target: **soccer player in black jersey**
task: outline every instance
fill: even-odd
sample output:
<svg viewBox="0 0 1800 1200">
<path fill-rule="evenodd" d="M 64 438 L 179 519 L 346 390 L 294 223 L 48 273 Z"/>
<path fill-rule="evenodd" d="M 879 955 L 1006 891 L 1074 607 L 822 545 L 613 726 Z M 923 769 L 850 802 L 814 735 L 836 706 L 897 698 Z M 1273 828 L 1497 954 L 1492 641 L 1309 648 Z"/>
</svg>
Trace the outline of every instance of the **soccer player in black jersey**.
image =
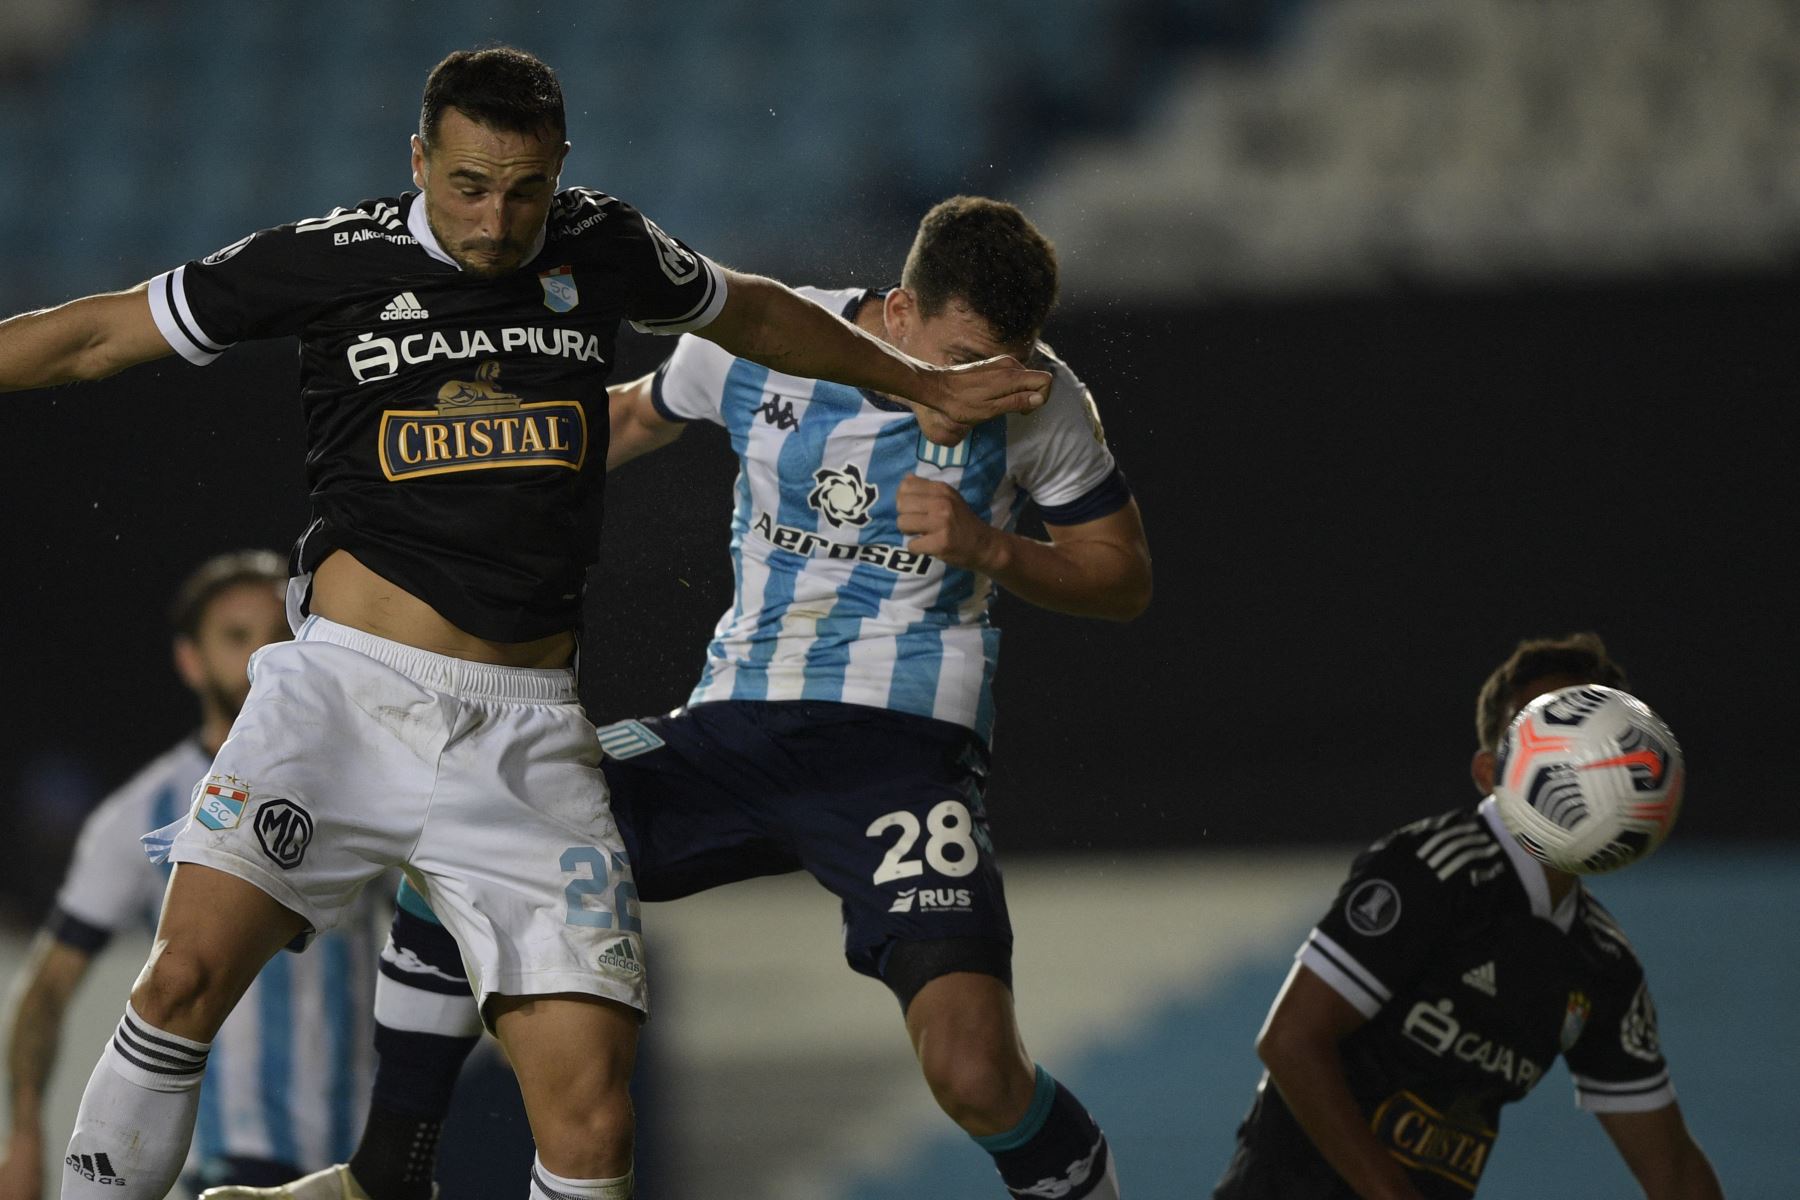
<svg viewBox="0 0 1800 1200">
<path fill-rule="evenodd" d="M 197 1092 L 212 1037 L 258 970 L 277 951 L 333 924 L 369 877 L 401 865 L 457 939 L 483 1012 L 517 1071 L 539 1153 L 530 1184 L 532 1197 L 622 1198 L 631 1195 L 631 1115 L 627 1089 L 644 997 L 641 927 L 629 865 L 606 802 L 594 732 L 579 710 L 570 669 L 584 568 L 595 558 L 607 424 L 605 382 L 618 320 L 665 334 L 690 331 L 780 371 L 898 394 L 933 415 L 932 436 L 953 441 L 965 425 L 1041 405 L 1051 378 L 1005 358 L 948 370 L 912 360 L 776 283 L 720 269 L 622 201 L 584 189 L 557 190 L 567 146 L 561 89 L 547 66 L 523 52 L 503 48 L 452 54 L 428 78 L 410 165 L 418 191 L 261 232 L 127 291 L 90 297 L 0 323 L 0 391 L 97 378 L 173 352 L 203 364 L 240 339 L 299 335 L 313 520 L 295 548 L 290 603 L 296 639 L 258 653 L 248 702 L 183 820 L 158 841 L 176 863 L 151 957 L 85 1091 L 63 1176 L 63 1197 L 162 1198 L 175 1180 L 193 1130 Z"/>
<path fill-rule="evenodd" d="M 1569 1064 L 1579 1106 L 1594 1113 L 1651 1200 L 1709 1200 L 1723 1195 L 1716 1174 L 1685 1125 L 1658 1042 L 1655 1012 L 1638 959 L 1617 924 L 1575 876 L 1545 868 L 1510 837 L 1491 797 L 1497 745 L 1515 713 L 1540 694 L 1584 682 L 1625 687 L 1624 674 L 1595 634 L 1523 641 L 1485 683 L 1478 698 L 1473 780 L 1488 800 L 1393 831 L 1358 858 L 1331 909 L 1311 932 L 1258 1037 L 1257 1050 L 1267 1069 L 1214 1200 L 1413 1200 L 1472 1195 L 1497 1135 L 1501 1106 L 1525 1097 L 1560 1052 Z"/>
</svg>

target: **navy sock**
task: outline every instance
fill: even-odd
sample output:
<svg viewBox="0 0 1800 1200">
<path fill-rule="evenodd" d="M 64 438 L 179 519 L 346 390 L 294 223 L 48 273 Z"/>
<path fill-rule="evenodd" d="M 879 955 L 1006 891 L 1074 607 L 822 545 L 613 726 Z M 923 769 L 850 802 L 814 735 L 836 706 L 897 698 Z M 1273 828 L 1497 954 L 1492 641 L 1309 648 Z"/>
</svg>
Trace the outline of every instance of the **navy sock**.
<svg viewBox="0 0 1800 1200">
<path fill-rule="evenodd" d="M 377 991 L 376 1070 L 370 1110 L 359 1145 L 349 1164 L 352 1174 L 373 1200 L 429 1200 L 435 1173 L 439 1138 L 463 1064 L 478 1041 L 479 1024 L 454 940 L 436 921 L 407 910 L 404 888 L 389 944 L 384 951 Z M 389 1020 L 412 1027 L 396 1028 Z"/>
<path fill-rule="evenodd" d="M 1040 1196 L 1055 1196 L 1063 1200 L 1117 1200 L 1118 1191 L 1108 1145 L 1102 1131 L 1076 1097 L 1039 1066 L 1033 1098 L 1025 1117 L 1011 1130 L 973 1140 L 991 1155 L 1010 1194 L 1023 1200 Z"/>
</svg>

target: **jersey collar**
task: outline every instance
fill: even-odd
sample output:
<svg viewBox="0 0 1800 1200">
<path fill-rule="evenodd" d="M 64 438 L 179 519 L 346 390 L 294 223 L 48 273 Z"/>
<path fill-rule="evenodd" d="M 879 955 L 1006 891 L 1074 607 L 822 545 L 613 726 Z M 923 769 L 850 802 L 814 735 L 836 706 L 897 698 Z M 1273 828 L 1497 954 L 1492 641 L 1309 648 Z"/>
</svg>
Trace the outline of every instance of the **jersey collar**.
<svg viewBox="0 0 1800 1200">
<path fill-rule="evenodd" d="M 443 249 L 431 228 L 427 219 L 423 193 L 416 193 L 413 197 L 407 220 L 408 231 L 418 244 L 431 258 L 449 265 L 461 271 L 461 265 Z M 547 220 L 545 226 L 539 230 L 532 246 L 522 261 L 522 265 L 532 263 L 542 251 L 547 237 Z"/>
<path fill-rule="evenodd" d="M 1582 889 L 1579 879 L 1561 902 L 1552 911 L 1547 877 L 1541 863 L 1522 847 L 1506 827 L 1498 812 L 1497 800 L 1491 795 L 1478 805 L 1478 811 L 1506 853 L 1527 895 L 1532 915 L 1551 922 L 1563 933 L 1568 933 L 1572 927 Z"/>
</svg>

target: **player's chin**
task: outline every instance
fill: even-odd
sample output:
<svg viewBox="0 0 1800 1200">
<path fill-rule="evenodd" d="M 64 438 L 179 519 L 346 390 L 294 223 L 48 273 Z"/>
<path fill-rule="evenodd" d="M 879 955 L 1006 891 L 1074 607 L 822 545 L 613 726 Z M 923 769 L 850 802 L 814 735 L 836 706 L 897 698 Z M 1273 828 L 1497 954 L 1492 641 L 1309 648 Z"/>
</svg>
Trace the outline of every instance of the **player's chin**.
<svg viewBox="0 0 1800 1200">
<path fill-rule="evenodd" d="M 487 279 L 496 278 L 516 270 L 521 264 L 521 257 L 514 254 L 504 254 L 498 255 L 481 252 L 474 252 L 457 256 L 459 265 L 467 272 L 478 277 Z"/>
</svg>

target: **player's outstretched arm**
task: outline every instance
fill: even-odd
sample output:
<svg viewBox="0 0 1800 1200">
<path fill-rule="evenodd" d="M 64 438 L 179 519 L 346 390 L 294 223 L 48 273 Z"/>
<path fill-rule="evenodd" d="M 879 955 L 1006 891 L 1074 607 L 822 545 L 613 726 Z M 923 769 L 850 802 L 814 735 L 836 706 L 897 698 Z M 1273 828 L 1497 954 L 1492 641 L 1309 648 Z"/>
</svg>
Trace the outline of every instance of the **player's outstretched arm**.
<svg viewBox="0 0 1800 1200">
<path fill-rule="evenodd" d="M 174 351 L 154 323 L 146 287 L 142 284 L 128 291 L 90 296 L 49 309 L 18 315 L 0 323 L 0 391 L 14 391 L 103 378 L 133 365 L 168 355 Z"/>
<path fill-rule="evenodd" d="M 91 964 L 91 955 L 40 933 L 16 981 L 6 1023 L 7 1092 L 10 1122 L 0 1169 L 0 1200 L 39 1200 L 42 1194 L 45 1145 L 41 1115 L 65 1014 L 73 994 Z"/>
<path fill-rule="evenodd" d="M 610 471 L 635 458 L 670 444 L 680 436 L 686 427 L 685 422 L 667 420 L 658 411 L 653 400 L 655 377 L 653 373 L 635 380 L 610 387 L 608 405 L 610 431 L 606 467 Z"/>
<path fill-rule="evenodd" d="M 1647 1112 L 1612 1112 L 1595 1114 L 1650 1200 L 1723 1200 L 1722 1186 L 1708 1159 L 1688 1130 L 1678 1104 L 1672 1104 Z"/>
<path fill-rule="evenodd" d="M 1024 367 L 1008 356 L 950 368 L 935 367 L 905 355 L 774 280 L 727 271 L 728 293 L 723 309 L 711 323 L 695 332 L 731 353 L 793 376 L 831 381 L 901 397 L 931 409 L 965 427 L 1008 413 L 1029 411 L 1041 406 L 1048 394 L 1051 375 Z M 955 444 L 967 431 L 936 423 L 921 426 L 932 440 Z"/>
<path fill-rule="evenodd" d="M 1338 1044 L 1366 1021 L 1362 1014 L 1321 978 L 1303 965 L 1295 964 L 1257 1040 L 1257 1052 L 1284 1100 L 1322 1155 L 1364 1200 L 1423 1200 L 1405 1172 L 1376 1139 L 1352 1096 Z"/>
<path fill-rule="evenodd" d="M 948 564 L 985 574 L 1013 593 L 1038 606 L 1066 614 L 1124 621 L 1140 615 L 1149 604 L 1152 588 L 1151 560 L 1138 507 L 1134 500 L 1105 517 L 1069 526 L 1047 525 L 1048 543 L 998 529 L 974 514 L 958 491 L 949 484 L 908 475 L 901 482 L 897 496 L 898 528 L 908 536 L 907 550 L 931 555 Z"/>
</svg>

